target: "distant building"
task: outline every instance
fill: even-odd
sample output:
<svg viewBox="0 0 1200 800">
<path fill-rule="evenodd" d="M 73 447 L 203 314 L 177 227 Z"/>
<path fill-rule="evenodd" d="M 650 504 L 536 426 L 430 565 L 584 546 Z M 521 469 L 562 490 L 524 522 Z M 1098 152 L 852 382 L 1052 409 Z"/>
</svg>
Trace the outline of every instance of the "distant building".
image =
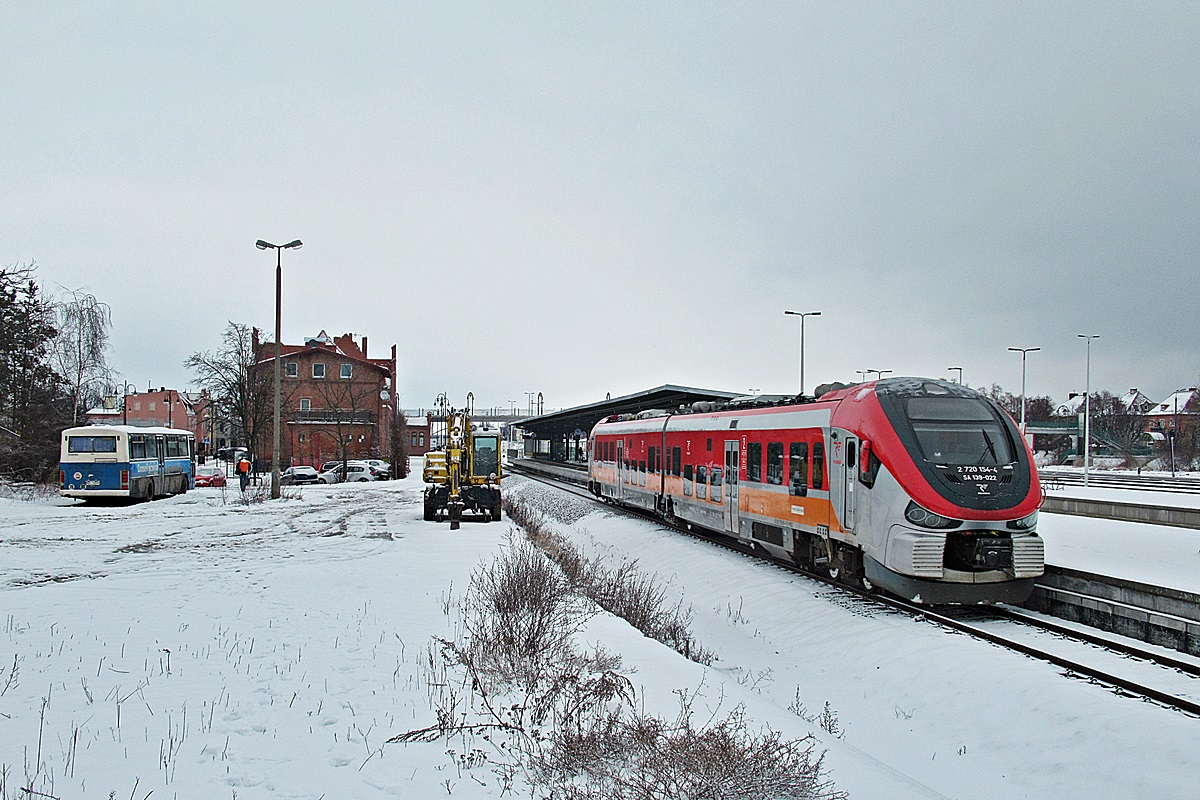
<svg viewBox="0 0 1200 800">
<path fill-rule="evenodd" d="M 281 463 L 321 466 L 322 462 L 339 459 L 344 444 L 348 458 L 389 458 L 394 410 L 393 398 L 396 370 L 396 346 L 392 345 L 389 358 L 369 358 L 367 336 L 357 344 L 352 333 L 332 338 L 324 331 L 299 345 L 281 343 L 281 415 L 284 427 L 281 433 Z M 259 331 L 254 328 L 253 341 L 256 363 L 253 369 L 268 371 L 266 384 L 270 387 L 274 372 L 274 342 L 260 342 Z M 273 444 L 272 419 L 268 419 L 258 441 L 258 457 L 264 461 L 271 460 Z"/>
<path fill-rule="evenodd" d="M 1148 431 L 1165 434 L 1169 431 L 1191 429 L 1197 422 L 1197 412 L 1190 410 L 1186 410 L 1188 405 L 1200 390 L 1196 387 L 1188 387 L 1174 392 L 1160 403 L 1156 404 L 1146 412 Z"/>
<path fill-rule="evenodd" d="M 408 446 L 407 451 L 410 456 L 422 456 L 432 448 L 431 438 L 432 414 L 428 413 L 424 416 L 406 416 L 406 433 Z"/>
<path fill-rule="evenodd" d="M 106 398 L 101 406 L 90 410 L 86 413 L 87 424 L 125 424 L 141 427 L 169 427 L 189 430 L 195 435 L 198 451 L 203 451 L 202 445 L 207 435 L 208 411 L 208 398 L 206 393 L 191 393 L 163 387 L 156 391 L 137 392 Z"/>
</svg>

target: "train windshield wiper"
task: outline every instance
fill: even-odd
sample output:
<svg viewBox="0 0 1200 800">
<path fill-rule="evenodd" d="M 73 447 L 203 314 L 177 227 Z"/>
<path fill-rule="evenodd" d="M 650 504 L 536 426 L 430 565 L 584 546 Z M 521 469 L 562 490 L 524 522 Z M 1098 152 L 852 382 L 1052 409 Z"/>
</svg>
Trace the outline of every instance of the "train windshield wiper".
<svg viewBox="0 0 1200 800">
<path fill-rule="evenodd" d="M 982 453 L 977 465 L 982 465 L 989 452 L 991 455 L 993 464 L 997 464 L 999 463 L 995 448 L 991 439 L 985 429 L 981 428 L 981 433 L 986 443 L 987 449 L 984 453 Z"/>
</svg>

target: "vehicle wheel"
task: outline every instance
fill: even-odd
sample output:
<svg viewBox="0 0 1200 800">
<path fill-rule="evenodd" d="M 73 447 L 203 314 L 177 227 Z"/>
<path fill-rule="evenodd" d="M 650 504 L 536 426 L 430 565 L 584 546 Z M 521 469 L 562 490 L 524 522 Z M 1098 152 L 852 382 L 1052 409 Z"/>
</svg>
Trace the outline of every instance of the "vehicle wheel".
<svg viewBox="0 0 1200 800">
<path fill-rule="evenodd" d="M 871 579 L 864 574 L 859 576 L 859 583 L 864 591 L 872 594 L 878 591 L 878 588 Z"/>
<path fill-rule="evenodd" d="M 841 568 L 833 565 L 827 567 L 826 571 L 830 579 L 836 581 L 840 580 L 841 574 Z"/>
</svg>

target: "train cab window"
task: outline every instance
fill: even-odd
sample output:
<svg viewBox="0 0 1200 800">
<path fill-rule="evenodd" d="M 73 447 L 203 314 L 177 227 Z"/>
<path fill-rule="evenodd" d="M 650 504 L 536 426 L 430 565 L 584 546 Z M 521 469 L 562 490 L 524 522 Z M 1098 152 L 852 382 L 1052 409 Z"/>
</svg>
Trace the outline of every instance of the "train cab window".
<svg viewBox="0 0 1200 800">
<path fill-rule="evenodd" d="M 767 483 L 775 485 L 782 485 L 784 472 L 783 463 L 783 444 L 780 442 L 771 442 L 767 444 L 767 452 L 766 471 Z"/>
<path fill-rule="evenodd" d="M 693 496 L 693 465 L 684 465 L 683 470 L 684 492 L 685 496 Z"/>
<path fill-rule="evenodd" d="M 704 466 L 698 466 L 696 469 L 695 481 L 696 479 L 696 497 L 702 499 L 707 499 L 707 468 Z"/>
<path fill-rule="evenodd" d="M 816 441 L 812 447 L 812 488 L 820 490 L 824 488 L 825 463 L 824 462 L 824 446 L 823 441 Z"/>
<path fill-rule="evenodd" d="M 714 502 L 720 502 L 722 499 L 722 493 L 723 471 L 721 467 L 714 467 L 711 472 L 710 477 L 710 499 Z"/>
<path fill-rule="evenodd" d="M 671 474 L 678 477 L 681 473 L 681 448 L 675 446 L 672 450 L 672 457 Z"/>
<path fill-rule="evenodd" d="M 762 482 L 762 443 L 751 442 L 747 444 L 746 463 L 746 477 L 747 481 Z"/>
<path fill-rule="evenodd" d="M 808 473 L 808 442 L 792 442 L 789 446 L 790 478 L 789 485 L 790 494 L 794 496 L 803 496 L 807 495 Z"/>
</svg>

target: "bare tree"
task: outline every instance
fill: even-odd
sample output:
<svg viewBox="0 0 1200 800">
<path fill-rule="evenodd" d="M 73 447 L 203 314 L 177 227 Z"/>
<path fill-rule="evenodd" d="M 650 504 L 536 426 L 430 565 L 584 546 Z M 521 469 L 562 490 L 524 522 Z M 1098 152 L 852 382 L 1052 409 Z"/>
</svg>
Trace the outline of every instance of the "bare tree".
<svg viewBox="0 0 1200 800">
<path fill-rule="evenodd" d="M 109 383 L 110 376 L 106 358 L 111 322 L 111 308 L 90 294 L 81 290 L 70 290 L 57 306 L 59 334 L 56 341 L 55 354 L 56 366 L 70 387 L 73 410 L 73 423 L 77 425 L 81 410 L 86 411 L 87 406 L 101 397 L 105 386 Z"/>
<path fill-rule="evenodd" d="M 395 478 L 405 478 L 408 474 L 408 463 L 409 447 L 407 422 L 404 414 L 398 403 L 392 418 L 392 424 L 390 440 L 390 451 L 391 475 Z"/>
<path fill-rule="evenodd" d="M 370 410 L 379 391 L 378 384 L 374 379 L 355 378 L 347 379 L 331 376 L 319 384 L 319 392 L 328 417 L 325 421 L 328 425 L 323 432 L 334 440 L 344 470 L 352 449 L 356 451 L 355 455 L 365 456 L 365 447 L 355 447 L 359 442 L 357 437 L 365 437 L 371 431 L 372 447 L 377 446 L 378 420 L 374 420 Z"/>
<path fill-rule="evenodd" d="M 271 370 L 255 369 L 256 360 L 251 326 L 230 321 L 224 333 L 221 345 L 212 351 L 194 353 L 185 360 L 184 366 L 195 373 L 197 386 L 207 390 L 220 417 L 231 421 L 235 441 L 241 437 L 252 453 L 257 453 L 259 437 L 268 429 L 273 411 L 273 376 Z"/>
</svg>

